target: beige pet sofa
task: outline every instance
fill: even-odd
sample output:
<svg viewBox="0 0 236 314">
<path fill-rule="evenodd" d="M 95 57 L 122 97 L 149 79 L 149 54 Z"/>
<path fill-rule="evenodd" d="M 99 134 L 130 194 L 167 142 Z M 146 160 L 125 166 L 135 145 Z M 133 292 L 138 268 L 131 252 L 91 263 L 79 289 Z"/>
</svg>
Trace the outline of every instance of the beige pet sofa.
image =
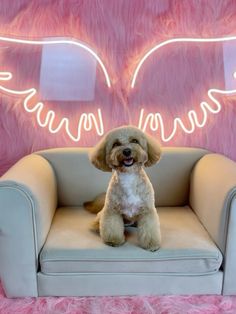
<svg viewBox="0 0 236 314">
<path fill-rule="evenodd" d="M 162 249 L 152 253 L 138 247 L 136 241 L 136 227 L 127 227 L 127 241 L 123 246 L 114 248 L 104 245 L 99 236 L 88 229 L 94 216 L 82 208 L 83 202 L 91 199 L 106 189 L 111 173 L 104 173 L 94 168 L 88 160 L 88 149 L 64 148 L 43 151 L 24 157 L 0 179 L 0 277 L 7 297 L 32 296 L 80 296 L 152 294 L 236 294 L 236 164 L 222 155 L 212 154 L 205 150 L 189 148 L 165 148 L 160 163 L 147 170 L 155 190 L 162 231 Z"/>
</svg>

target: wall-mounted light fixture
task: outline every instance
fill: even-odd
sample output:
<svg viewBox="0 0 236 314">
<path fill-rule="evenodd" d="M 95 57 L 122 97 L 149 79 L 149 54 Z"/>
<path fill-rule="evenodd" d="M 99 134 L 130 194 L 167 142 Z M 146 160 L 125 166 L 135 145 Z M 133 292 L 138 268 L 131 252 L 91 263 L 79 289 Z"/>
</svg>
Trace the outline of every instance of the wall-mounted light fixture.
<svg viewBox="0 0 236 314">
<path fill-rule="evenodd" d="M 99 136 L 104 135 L 104 128 L 101 110 L 100 108 L 96 108 L 97 112 L 97 118 L 94 113 L 82 113 L 78 121 L 77 130 L 76 135 L 73 135 L 70 129 L 70 123 L 69 119 L 65 117 L 61 118 L 59 122 L 56 119 L 56 112 L 53 110 L 49 110 L 45 117 L 42 113 L 44 106 L 44 102 L 37 102 L 34 106 L 28 104 L 36 94 L 37 90 L 33 87 L 25 90 L 19 90 L 3 87 L 5 86 L 0 85 L 0 91 L 15 96 L 24 96 L 23 106 L 26 112 L 32 113 L 36 113 L 36 117 L 39 127 L 47 127 L 50 133 L 56 133 L 63 129 L 65 130 L 70 139 L 76 142 L 80 141 L 81 137 L 81 130 L 89 131 L 94 128 Z M 62 88 L 59 95 L 52 94 L 52 82 L 46 82 L 46 86 L 42 81 L 48 73 L 45 69 L 50 62 L 50 71 L 52 71 L 53 61 L 58 61 L 57 58 L 61 57 L 61 54 L 57 54 L 52 61 L 52 54 L 47 52 L 52 52 L 52 48 L 59 47 L 60 52 L 68 50 L 68 47 L 77 47 L 88 53 L 100 66 L 105 77 L 105 81 L 108 88 L 111 88 L 111 82 L 105 66 L 99 57 L 93 50 L 83 43 L 74 40 L 58 39 L 53 38 L 45 40 L 27 40 L 0 36 L 0 43 L 13 43 L 26 45 L 41 46 L 48 48 L 43 50 L 43 60 L 41 68 L 41 83 L 40 85 L 42 94 L 45 100 L 52 99 L 57 100 L 59 99 L 65 101 L 78 99 L 79 95 L 75 95 L 76 98 L 72 99 L 72 96 Z M 0 81 L 7 81 L 11 80 L 13 76 L 11 72 L 2 72 L 0 74 Z M 91 90 L 84 90 L 82 85 L 82 89 L 78 91 L 81 96 L 83 90 L 82 100 L 90 100 Z M 71 69 L 76 71 L 76 65 L 71 65 L 75 68 L 61 69 L 60 78 L 64 75 L 64 77 L 69 75 L 69 70 Z M 84 55 L 81 63 L 77 63 L 78 67 L 85 62 Z M 53 84 L 57 84 L 56 77 Z M 64 55 L 68 60 L 68 55 Z M 73 61 L 75 57 L 73 54 Z"/>
<path fill-rule="evenodd" d="M 232 37 L 210 38 L 176 38 L 167 40 L 156 45 L 152 48 L 142 57 L 137 66 L 132 77 L 131 84 L 131 88 L 134 89 L 140 71 L 149 57 L 163 47 L 169 45 L 176 43 L 223 43 L 224 50 L 225 72 L 225 77 L 226 87 L 231 88 L 228 90 L 222 90 L 214 88 L 209 89 L 207 93 L 209 99 L 213 102 L 213 106 L 206 101 L 200 102 L 201 118 L 199 118 L 198 114 L 194 109 L 187 112 L 188 121 L 190 124 L 190 128 L 186 127 L 184 121 L 179 117 L 175 117 L 173 121 L 173 128 L 169 135 L 166 134 L 164 122 L 162 115 L 158 112 L 154 113 L 148 113 L 145 117 L 145 110 L 143 107 L 140 112 L 138 127 L 144 131 L 149 127 L 153 131 L 159 131 L 159 135 L 164 142 L 170 141 L 175 135 L 179 126 L 185 133 L 190 134 L 194 132 L 196 128 L 201 128 L 206 125 L 208 114 L 216 114 L 220 112 L 222 107 L 219 101 L 214 96 L 214 94 L 231 95 L 236 93 L 236 84 L 234 80 L 232 83 L 232 78 L 236 79 L 236 36 L 230 36 Z"/>
</svg>

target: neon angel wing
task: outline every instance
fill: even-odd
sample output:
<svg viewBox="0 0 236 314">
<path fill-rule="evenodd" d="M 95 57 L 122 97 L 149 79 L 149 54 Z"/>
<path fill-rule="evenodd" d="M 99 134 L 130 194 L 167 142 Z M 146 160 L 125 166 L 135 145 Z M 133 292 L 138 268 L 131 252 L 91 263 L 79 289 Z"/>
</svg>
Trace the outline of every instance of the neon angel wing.
<svg viewBox="0 0 236 314">
<path fill-rule="evenodd" d="M 131 82 L 131 102 L 136 106 L 136 112 L 139 107 L 138 126 L 144 131 L 148 129 L 158 133 L 163 142 L 170 142 L 178 133 L 183 132 L 189 134 L 193 133 L 197 128 L 203 128 L 207 122 L 212 120 L 211 116 L 222 112 L 222 105 L 219 99 L 223 96 L 230 96 L 236 94 L 236 36 L 232 37 L 210 38 L 175 38 L 160 43 L 151 48 L 139 61 L 134 71 Z"/>
<path fill-rule="evenodd" d="M 91 112 L 83 112 L 87 107 L 93 109 L 93 104 L 96 97 L 97 73 L 97 66 L 103 84 L 108 90 L 111 86 L 110 79 L 106 67 L 96 52 L 91 49 L 87 44 L 78 41 L 61 38 L 53 38 L 42 40 L 30 40 L 6 37 L 0 37 L 0 92 L 10 96 L 23 97 L 23 108 L 28 113 L 34 114 L 37 122 L 40 127 L 47 128 L 50 133 L 57 133 L 61 130 L 65 131 L 70 139 L 76 142 L 80 141 L 82 130 L 89 131 L 94 128 L 98 135 L 103 135 L 104 129 L 101 109 L 96 107 L 97 115 Z M 67 107 L 75 106 L 75 104 L 80 104 L 80 116 L 73 128 L 72 121 L 75 114 L 70 118 L 64 116 Z"/>
</svg>

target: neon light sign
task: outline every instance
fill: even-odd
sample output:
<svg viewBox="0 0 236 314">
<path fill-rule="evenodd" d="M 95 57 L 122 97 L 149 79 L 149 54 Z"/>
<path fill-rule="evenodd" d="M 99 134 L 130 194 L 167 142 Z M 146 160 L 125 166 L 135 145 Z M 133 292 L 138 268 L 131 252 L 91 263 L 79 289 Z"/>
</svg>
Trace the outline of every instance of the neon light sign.
<svg viewBox="0 0 236 314">
<path fill-rule="evenodd" d="M 16 96 L 25 96 L 23 103 L 24 110 L 30 113 L 36 112 L 36 118 L 38 123 L 40 127 L 48 127 L 49 132 L 53 134 L 57 133 L 64 127 L 65 130 L 70 139 L 76 142 L 80 141 L 82 129 L 86 131 L 90 131 L 94 127 L 98 135 L 104 135 L 104 129 L 102 115 L 100 107 L 97 110 L 97 117 L 92 113 L 82 113 L 78 122 L 77 132 L 75 137 L 70 130 L 69 124 L 69 119 L 64 117 L 60 121 L 58 125 L 53 127 L 56 123 L 55 121 L 56 117 L 55 111 L 51 110 L 48 111 L 45 117 L 43 117 L 42 112 L 44 108 L 44 104 L 41 102 L 36 103 L 31 109 L 28 102 L 34 97 L 37 92 L 36 88 L 31 88 L 26 90 L 20 91 L 10 89 L 0 85 L 0 90 L 6 93 Z M 25 44 L 30 45 L 45 45 L 68 44 L 78 46 L 84 49 L 90 53 L 97 61 L 101 67 L 105 77 L 106 84 L 110 89 L 111 85 L 109 76 L 104 64 L 95 52 L 90 48 L 84 44 L 76 41 L 68 40 L 27 40 L 4 37 L 0 37 L 0 41 L 11 43 Z M 0 81 L 7 81 L 11 80 L 13 76 L 11 72 L 0 72 Z"/>
<path fill-rule="evenodd" d="M 101 67 L 105 77 L 107 86 L 110 88 L 111 86 L 111 82 L 107 71 L 105 66 L 97 54 L 90 48 L 86 45 L 77 41 L 71 40 L 26 40 L 13 38 L 5 37 L 0 36 L 0 41 L 12 43 L 16 43 L 30 45 L 48 45 L 65 44 L 74 45 L 82 48 L 90 53 L 97 61 Z"/>
<path fill-rule="evenodd" d="M 220 112 L 222 107 L 218 100 L 213 96 L 214 93 L 219 94 L 226 95 L 230 95 L 236 93 L 236 90 L 227 91 L 216 89 L 208 89 L 208 96 L 216 106 L 215 105 L 215 109 L 206 102 L 201 102 L 200 105 L 203 115 L 201 122 L 195 110 L 190 110 L 187 115 L 191 126 L 188 129 L 184 124 L 184 123 L 180 117 L 175 117 L 173 125 L 173 129 L 170 135 L 166 136 L 165 128 L 162 116 L 160 113 L 149 113 L 144 119 L 144 109 L 141 109 L 140 114 L 138 127 L 144 131 L 145 131 L 149 123 L 150 130 L 155 131 L 160 130 L 160 135 L 163 142 L 167 142 L 171 140 L 175 135 L 177 131 L 178 124 L 185 133 L 190 134 L 195 131 L 196 127 L 200 128 L 204 127 L 207 121 L 208 113 L 216 114 Z"/>
<path fill-rule="evenodd" d="M 25 110 L 30 113 L 32 112 L 36 112 L 36 116 L 39 126 L 44 127 L 48 127 L 49 133 L 58 133 L 62 128 L 64 124 L 65 130 L 68 135 L 73 141 L 78 142 L 81 137 L 81 132 L 82 128 L 87 131 L 91 130 L 94 124 L 97 134 L 101 136 L 104 134 L 104 129 L 101 111 L 101 109 L 97 108 L 98 116 L 98 123 L 94 113 L 83 113 L 80 117 L 78 124 L 77 131 L 77 135 L 75 136 L 72 134 L 69 128 L 69 119 L 64 117 L 61 120 L 57 127 L 53 127 L 56 115 L 52 109 L 48 111 L 45 118 L 42 117 L 42 111 L 45 105 L 41 102 L 36 103 L 31 109 L 29 106 L 29 102 L 34 96 L 37 92 L 36 88 L 32 88 L 22 91 L 18 91 L 6 88 L 0 85 L 0 90 L 15 96 L 27 96 L 24 100 L 23 105 Z M 0 72 L 0 80 L 6 81 L 12 79 L 12 74 L 9 72 Z"/>
<path fill-rule="evenodd" d="M 205 43 L 223 42 L 236 40 L 236 36 L 231 37 L 213 38 L 176 38 L 167 40 L 155 46 L 148 51 L 142 58 L 139 62 L 134 72 L 131 83 L 131 88 L 134 88 L 137 78 L 139 72 L 144 63 L 150 55 L 154 53 L 154 52 L 167 45 L 174 43 L 186 43 L 190 42 Z"/>
<path fill-rule="evenodd" d="M 104 128 L 102 114 L 100 107 L 97 110 L 97 117 L 92 113 L 82 113 L 78 122 L 77 132 L 74 136 L 70 129 L 70 122 L 68 118 L 63 117 L 55 128 L 56 116 L 56 112 L 50 109 L 44 118 L 42 112 L 44 108 L 44 104 L 41 102 L 36 103 L 33 107 L 28 105 L 30 101 L 38 91 L 34 88 L 21 91 L 10 89 L 0 85 L 0 90 L 15 96 L 25 96 L 23 104 L 24 109 L 28 112 L 31 113 L 35 112 L 37 121 L 40 127 L 47 127 L 50 133 L 55 134 L 64 128 L 64 129 L 71 140 L 77 142 L 81 140 L 81 130 L 90 131 L 94 127 L 98 135 L 100 136 L 104 134 Z M 214 104 L 212 107 L 208 102 L 204 101 L 199 104 L 202 112 L 202 118 L 199 119 L 197 112 L 193 110 L 190 110 L 187 115 L 190 123 L 190 128 L 186 127 L 182 119 L 179 117 L 174 118 L 173 125 L 173 129 L 169 135 L 166 135 L 165 127 L 162 115 L 159 113 L 148 113 L 145 118 L 145 111 L 143 107 L 140 112 L 138 127 L 144 131 L 149 127 L 153 131 L 157 131 L 159 128 L 161 139 L 165 142 L 170 141 L 175 135 L 179 126 L 185 133 L 189 134 L 193 133 L 196 128 L 202 128 L 207 123 L 208 113 L 215 114 L 219 113 L 221 110 L 221 104 L 214 96 L 214 94 L 229 95 L 236 93 L 236 90 L 221 90 L 213 88 L 208 90 L 207 94 L 209 98 Z M 101 67 L 105 78 L 106 85 L 110 88 L 111 86 L 111 82 L 107 71 L 103 63 L 96 53 L 92 49 L 85 45 L 76 41 L 70 40 L 26 40 L 3 37 L 0 36 L 0 42 L 16 43 L 20 44 L 35 45 L 70 44 L 79 46 L 89 52 L 97 61 Z M 220 38 L 211 38 L 207 39 L 191 38 L 178 38 L 165 41 L 157 45 L 148 51 L 140 61 L 135 70 L 131 83 L 131 88 L 134 88 L 137 78 L 139 72 L 144 63 L 151 54 L 162 47 L 172 43 L 181 42 L 196 42 L 200 43 L 215 42 L 222 42 L 236 40 L 236 37 L 224 37 Z M 12 72 L 0 72 L 0 81 L 8 81 L 12 79 Z M 236 72 L 234 72 L 232 77 L 236 78 Z"/>
<path fill-rule="evenodd" d="M 212 88 L 208 90 L 207 94 L 209 98 L 213 102 L 215 106 L 211 106 L 208 102 L 204 101 L 200 103 L 200 107 L 203 115 L 201 122 L 195 110 L 190 110 L 187 115 L 190 123 L 190 128 L 187 128 L 181 118 L 179 117 L 174 118 L 173 129 L 169 136 L 166 135 L 165 127 L 162 115 L 159 113 L 148 113 L 145 119 L 144 114 L 144 108 L 141 109 L 139 118 L 139 122 L 138 127 L 144 131 L 145 131 L 148 125 L 152 131 L 160 130 L 160 134 L 162 141 L 167 142 L 171 140 L 175 135 L 177 131 L 178 125 L 185 133 L 190 134 L 195 131 L 196 127 L 201 128 L 205 126 L 208 117 L 208 113 L 215 114 L 219 113 L 222 107 L 218 100 L 212 94 L 231 95 L 236 93 L 236 89 L 232 90 L 221 90 Z M 178 38 L 172 39 L 162 42 L 151 49 L 145 54 L 139 62 L 134 72 L 131 83 L 131 88 L 133 89 L 136 83 L 137 77 L 142 66 L 149 56 L 156 51 L 165 46 L 174 43 L 181 43 L 194 42 L 201 43 L 224 42 L 229 41 L 236 40 L 235 36 L 231 37 L 213 38 L 203 39 L 205 38 Z M 232 77 L 236 78 L 236 72 L 234 72 Z"/>
</svg>

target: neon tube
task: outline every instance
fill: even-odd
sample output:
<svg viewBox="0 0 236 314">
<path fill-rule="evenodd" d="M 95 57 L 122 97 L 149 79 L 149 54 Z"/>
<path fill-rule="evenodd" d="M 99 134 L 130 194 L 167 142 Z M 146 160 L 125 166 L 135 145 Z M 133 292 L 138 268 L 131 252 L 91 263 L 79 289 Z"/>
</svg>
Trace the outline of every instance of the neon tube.
<svg viewBox="0 0 236 314">
<path fill-rule="evenodd" d="M 0 91 L 16 96 L 26 96 L 23 103 L 24 108 L 28 113 L 36 112 L 36 117 L 38 124 L 42 127 L 48 127 L 49 132 L 53 134 L 59 132 L 62 128 L 64 126 L 66 132 L 72 141 L 79 142 L 81 138 L 81 133 L 82 129 L 89 132 L 93 127 L 93 123 L 97 133 L 100 136 L 104 134 L 104 129 L 101 111 L 101 109 L 97 108 L 98 116 L 98 121 L 93 113 L 87 113 L 89 114 L 83 113 L 80 117 L 78 124 L 77 131 L 77 135 L 75 136 L 72 134 L 69 128 L 69 119 L 64 117 L 61 120 L 57 127 L 53 128 L 53 122 L 54 124 L 56 113 L 52 110 L 48 111 L 45 118 L 43 120 L 42 113 L 44 106 L 45 105 L 41 102 L 36 103 L 32 108 L 29 108 L 28 103 L 34 96 L 37 92 L 36 88 L 31 88 L 26 90 L 20 91 L 9 89 L 1 85 L 0 86 Z M 0 81 L 7 81 L 12 78 L 12 74 L 9 72 L 0 72 Z"/>
<path fill-rule="evenodd" d="M 137 78 L 139 72 L 142 66 L 149 56 L 156 51 L 163 47 L 172 43 L 181 42 L 192 42 L 205 43 L 210 42 L 208 43 L 217 42 L 222 42 L 236 40 L 236 36 L 231 36 L 233 37 L 212 38 L 176 38 L 167 40 L 158 44 L 149 50 L 142 58 L 138 64 L 134 72 L 133 77 L 131 83 L 131 88 L 134 88 Z"/>
<path fill-rule="evenodd" d="M 168 136 L 166 133 L 163 118 L 160 113 L 149 113 L 144 119 L 144 109 L 141 109 L 139 118 L 139 122 L 138 127 L 144 131 L 145 131 L 148 125 L 152 131 L 160 130 L 160 134 L 162 141 L 167 142 L 171 140 L 175 135 L 177 131 L 178 125 L 185 133 L 189 134 L 193 133 L 196 127 L 200 128 L 204 127 L 207 121 L 208 113 L 216 114 L 220 112 L 222 107 L 218 100 L 213 96 L 214 93 L 219 94 L 226 95 L 230 95 L 236 93 L 236 90 L 230 90 L 226 91 L 213 88 L 209 89 L 207 93 L 209 97 L 215 105 L 213 108 L 208 102 L 201 102 L 200 105 L 203 115 L 201 122 L 195 110 L 191 110 L 187 113 L 190 124 L 190 128 L 187 128 L 181 118 L 177 117 L 174 119 L 172 132 Z M 134 72 L 131 83 L 131 88 L 134 88 L 140 70 L 144 63 L 151 54 L 163 47 L 170 44 L 180 42 L 194 42 L 201 43 L 224 42 L 229 41 L 236 40 L 236 35 L 231 37 L 213 38 L 176 38 L 167 40 L 155 46 L 146 53 L 142 58 L 138 64 Z M 234 72 L 232 77 L 236 78 L 236 72 Z"/>
<path fill-rule="evenodd" d="M 196 111 L 192 110 L 188 111 L 188 118 L 191 126 L 188 128 L 186 127 L 180 117 L 176 117 L 174 120 L 172 132 L 167 137 L 166 133 L 163 119 L 161 113 L 149 113 L 144 119 L 144 109 L 141 109 L 140 114 L 138 127 L 144 131 L 145 131 L 148 125 L 152 131 L 160 130 L 160 135 L 163 142 L 167 142 L 171 140 L 175 135 L 177 131 L 178 125 L 185 133 L 190 134 L 195 131 L 196 127 L 201 128 L 207 123 L 208 112 L 215 114 L 219 113 L 221 111 L 222 107 L 220 103 L 212 94 L 231 95 L 236 93 L 236 90 L 228 90 L 228 91 L 216 89 L 209 89 L 207 94 L 212 101 L 215 105 L 215 108 L 214 108 L 206 102 L 201 102 L 200 105 L 203 115 L 202 121 L 199 121 Z"/>
<path fill-rule="evenodd" d="M 107 86 L 110 88 L 111 86 L 111 84 L 109 76 L 105 66 L 97 54 L 90 48 L 86 45 L 76 41 L 72 40 L 28 40 L 20 39 L 5 37 L 0 36 L 0 41 L 12 43 L 26 44 L 29 45 L 48 45 L 65 44 L 69 44 L 78 46 L 84 49 L 90 53 L 97 61 L 100 65 L 105 76 Z"/>
</svg>

